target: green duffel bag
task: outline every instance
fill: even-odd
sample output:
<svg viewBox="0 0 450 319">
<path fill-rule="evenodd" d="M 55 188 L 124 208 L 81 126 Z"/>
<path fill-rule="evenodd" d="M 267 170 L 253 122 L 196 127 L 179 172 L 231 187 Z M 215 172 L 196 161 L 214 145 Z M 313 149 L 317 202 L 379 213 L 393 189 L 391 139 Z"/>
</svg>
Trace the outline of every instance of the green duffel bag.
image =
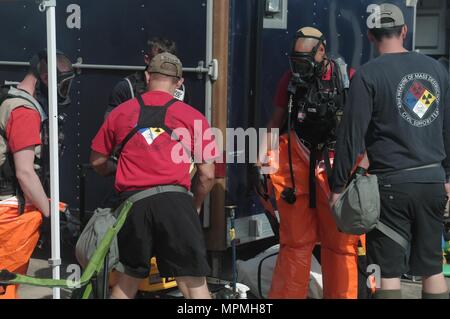
<svg viewBox="0 0 450 319">
<path fill-rule="evenodd" d="M 116 216 L 114 215 L 115 211 L 113 211 L 109 208 L 97 208 L 93 215 L 83 230 L 77 242 L 75 250 L 76 257 L 80 265 L 85 268 L 106 233 L 116 222 Z M 119 262 L 119 255 L 117 237 L 115 236 L 111 244 L 109 252 L 109 269 L 114 269 Z"/>
<path fill-rule="evenodd" d="M 376 175 L 368 175 L 358 170 L 354 177 L 339 198 L 336 203 L 332 208 L 333 215 L 339 230 L 344 233 L 355 235 L 363 235 L 375 229 L 377 229 L 384 234 L 396 242 L 405 249 L 408 249 L 408 241 L 395 231 L 380 221 L 380 205 L 381 207 L 378 179 Z"/>
</svg>

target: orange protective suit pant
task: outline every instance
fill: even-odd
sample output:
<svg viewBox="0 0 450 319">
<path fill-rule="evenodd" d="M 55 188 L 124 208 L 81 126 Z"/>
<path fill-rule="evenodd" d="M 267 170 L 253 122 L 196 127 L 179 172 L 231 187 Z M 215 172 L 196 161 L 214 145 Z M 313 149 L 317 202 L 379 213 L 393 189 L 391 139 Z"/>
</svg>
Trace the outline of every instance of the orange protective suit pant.
<svg viewBox="0 0 450 319">
<path fill-rule="evenodd" d="M 334 298 L 338 299 L 349 298 L 356 299 L 358 295 L 358 269 L 357 265 L 358 243 L 359 237 L 345 234 L 339 232 L 332 215 L 328 202 L 330 192 L 323 162 L 316 169 L 317 209 L 309 209 L 309 151 L 299 141 L 295 133 L 291 133 L 293 165 L 297 191 L 297 199 L 294 205 L 289 204 L 280 197 L 284 189 L 292 186 L 289 170 L 288 149 L 287 135 L 280 137 L 279 170 L 270 177 L 274 187 L 277 204 L 280 216 L 280 250 L 274 272 L 269 298 L 286 298 L 290 299 L 307 298 L 308 292 L 312 251 L 317 243 L 321 242 L 321 261 L 323 280 L 323 296 L 327 299 Z"/>
<path fill-rule="evenodd" d="M 34 250 L 39 238 L 39 228 L 42 222 L 42 214 L 33 207 L 28 205 L 23 214 L 19 216 L 17 202 L 15 199 L 0 201 L 0 270 L 6 269 L 8 271 L 20 274 L 26 274 L 30 258 Z M 18 286 L 7 286 L 6 291 L 0 292 L 0 299 L 14 299 L 18 298 L 17 292 Z"/>
</svg>

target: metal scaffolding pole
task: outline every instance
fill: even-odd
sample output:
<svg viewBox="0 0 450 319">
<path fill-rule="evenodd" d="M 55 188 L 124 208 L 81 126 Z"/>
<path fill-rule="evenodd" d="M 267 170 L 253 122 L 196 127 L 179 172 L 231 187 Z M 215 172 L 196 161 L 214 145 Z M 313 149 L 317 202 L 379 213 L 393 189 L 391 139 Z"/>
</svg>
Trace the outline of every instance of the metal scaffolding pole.
<svg viewBox="0 0 450 319">
<path fill-rule="evenodd" d="M 48 87 L 49 91 L 48 95 L 49 99 L 49 131 L 50 161 L 50 196 L 51 200 L 50 204 L 51 220 L 51 258 L 48 263 L 52 268 L 53 279 L 60 280 L 60 267 L 61 263 L 60 250 L 60 230 L 59 207 L 59 167 L 58 144 L 58 109 L 57 86 L 57 70 L 56 47 L 56 19 L 55 14 L 56 4 L 56 0 L 43 0 L 39 6 L 40 12 L 46 12 L 47 26 L 47 48 L 48 70 L 49 82 Z M 60 299 L 60 288 L 53 288 L 53 299 Z"/>
</svg>

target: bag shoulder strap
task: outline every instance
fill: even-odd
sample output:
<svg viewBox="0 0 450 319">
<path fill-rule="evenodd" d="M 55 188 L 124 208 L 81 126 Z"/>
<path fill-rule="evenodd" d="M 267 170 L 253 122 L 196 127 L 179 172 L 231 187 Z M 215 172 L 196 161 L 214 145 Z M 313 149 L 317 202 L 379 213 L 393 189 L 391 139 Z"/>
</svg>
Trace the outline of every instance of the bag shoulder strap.
<svg viewBox="0 0 450 319">
<path fill-rule="evenodd" d="M 394 241 L 407 251 L 409 247 L 409 245 L 408 241 L 397 232 L 390 227 L 380 221 L 379 220 L 377 227 L 378 230 L 388 237 Z"/>
</svg>

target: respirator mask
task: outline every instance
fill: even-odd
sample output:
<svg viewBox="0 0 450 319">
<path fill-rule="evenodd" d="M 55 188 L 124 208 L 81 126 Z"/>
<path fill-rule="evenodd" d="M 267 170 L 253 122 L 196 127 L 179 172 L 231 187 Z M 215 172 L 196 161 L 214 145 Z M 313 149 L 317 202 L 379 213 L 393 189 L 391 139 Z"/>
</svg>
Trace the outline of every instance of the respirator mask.
<svg viewBox="0 0 450 319">
<path fill-rule="evenodd" d="M 295 78 L 300 84 L 304 84 L 311 83 L 314 79 L 319 78 L 323 75 L 324 66 L 324 62 L 316 62 L 315 57 L 322 43 L 325 47 L 326 42 L 323 36 L 319 37 L 309 35 L 305 35 L 302 31 L 298 31 L 294 42 L 294 46 L 291 54 L 289 58 L 291 70 Z M 315 39 L 319 40 L 316 46 L 309 52 L 295 52 L 295 45 L 298 39 L 305 38 Z"/>
<path fill-rule="evenodd" d="M 57 87 L 58 107 L 68 107 L 71 103 L 70 96 L 70 92 L 75 75 L 75 74 L 70 61 L 62 52 L 58 51 L 57 54 L 57 63 L 59 67 L 61 64 L 65 64 L 66 68 L 71 70 L 62 72 L 58 66 L 57 70 Z M 42 81 L 41 63 L 47 63 L 47 50 L 41 51 L 33 57 L 30 63 L 31 70 L 33 74 L 38 80 L 36 88 L 36 94 L 39 102 L 43 104 L 42 106 L 48 106 L 48 85 Z"/>
<path fill-rule="evenodd" d="M 73 71 L 65 72 L 59 72 L 58 70 L 57 81 L 58 105 L 62 107 L 65 107 L 71 104 L 70 93 L 73 81 L 75 77 L 75 73 Z"/>
</svg>

